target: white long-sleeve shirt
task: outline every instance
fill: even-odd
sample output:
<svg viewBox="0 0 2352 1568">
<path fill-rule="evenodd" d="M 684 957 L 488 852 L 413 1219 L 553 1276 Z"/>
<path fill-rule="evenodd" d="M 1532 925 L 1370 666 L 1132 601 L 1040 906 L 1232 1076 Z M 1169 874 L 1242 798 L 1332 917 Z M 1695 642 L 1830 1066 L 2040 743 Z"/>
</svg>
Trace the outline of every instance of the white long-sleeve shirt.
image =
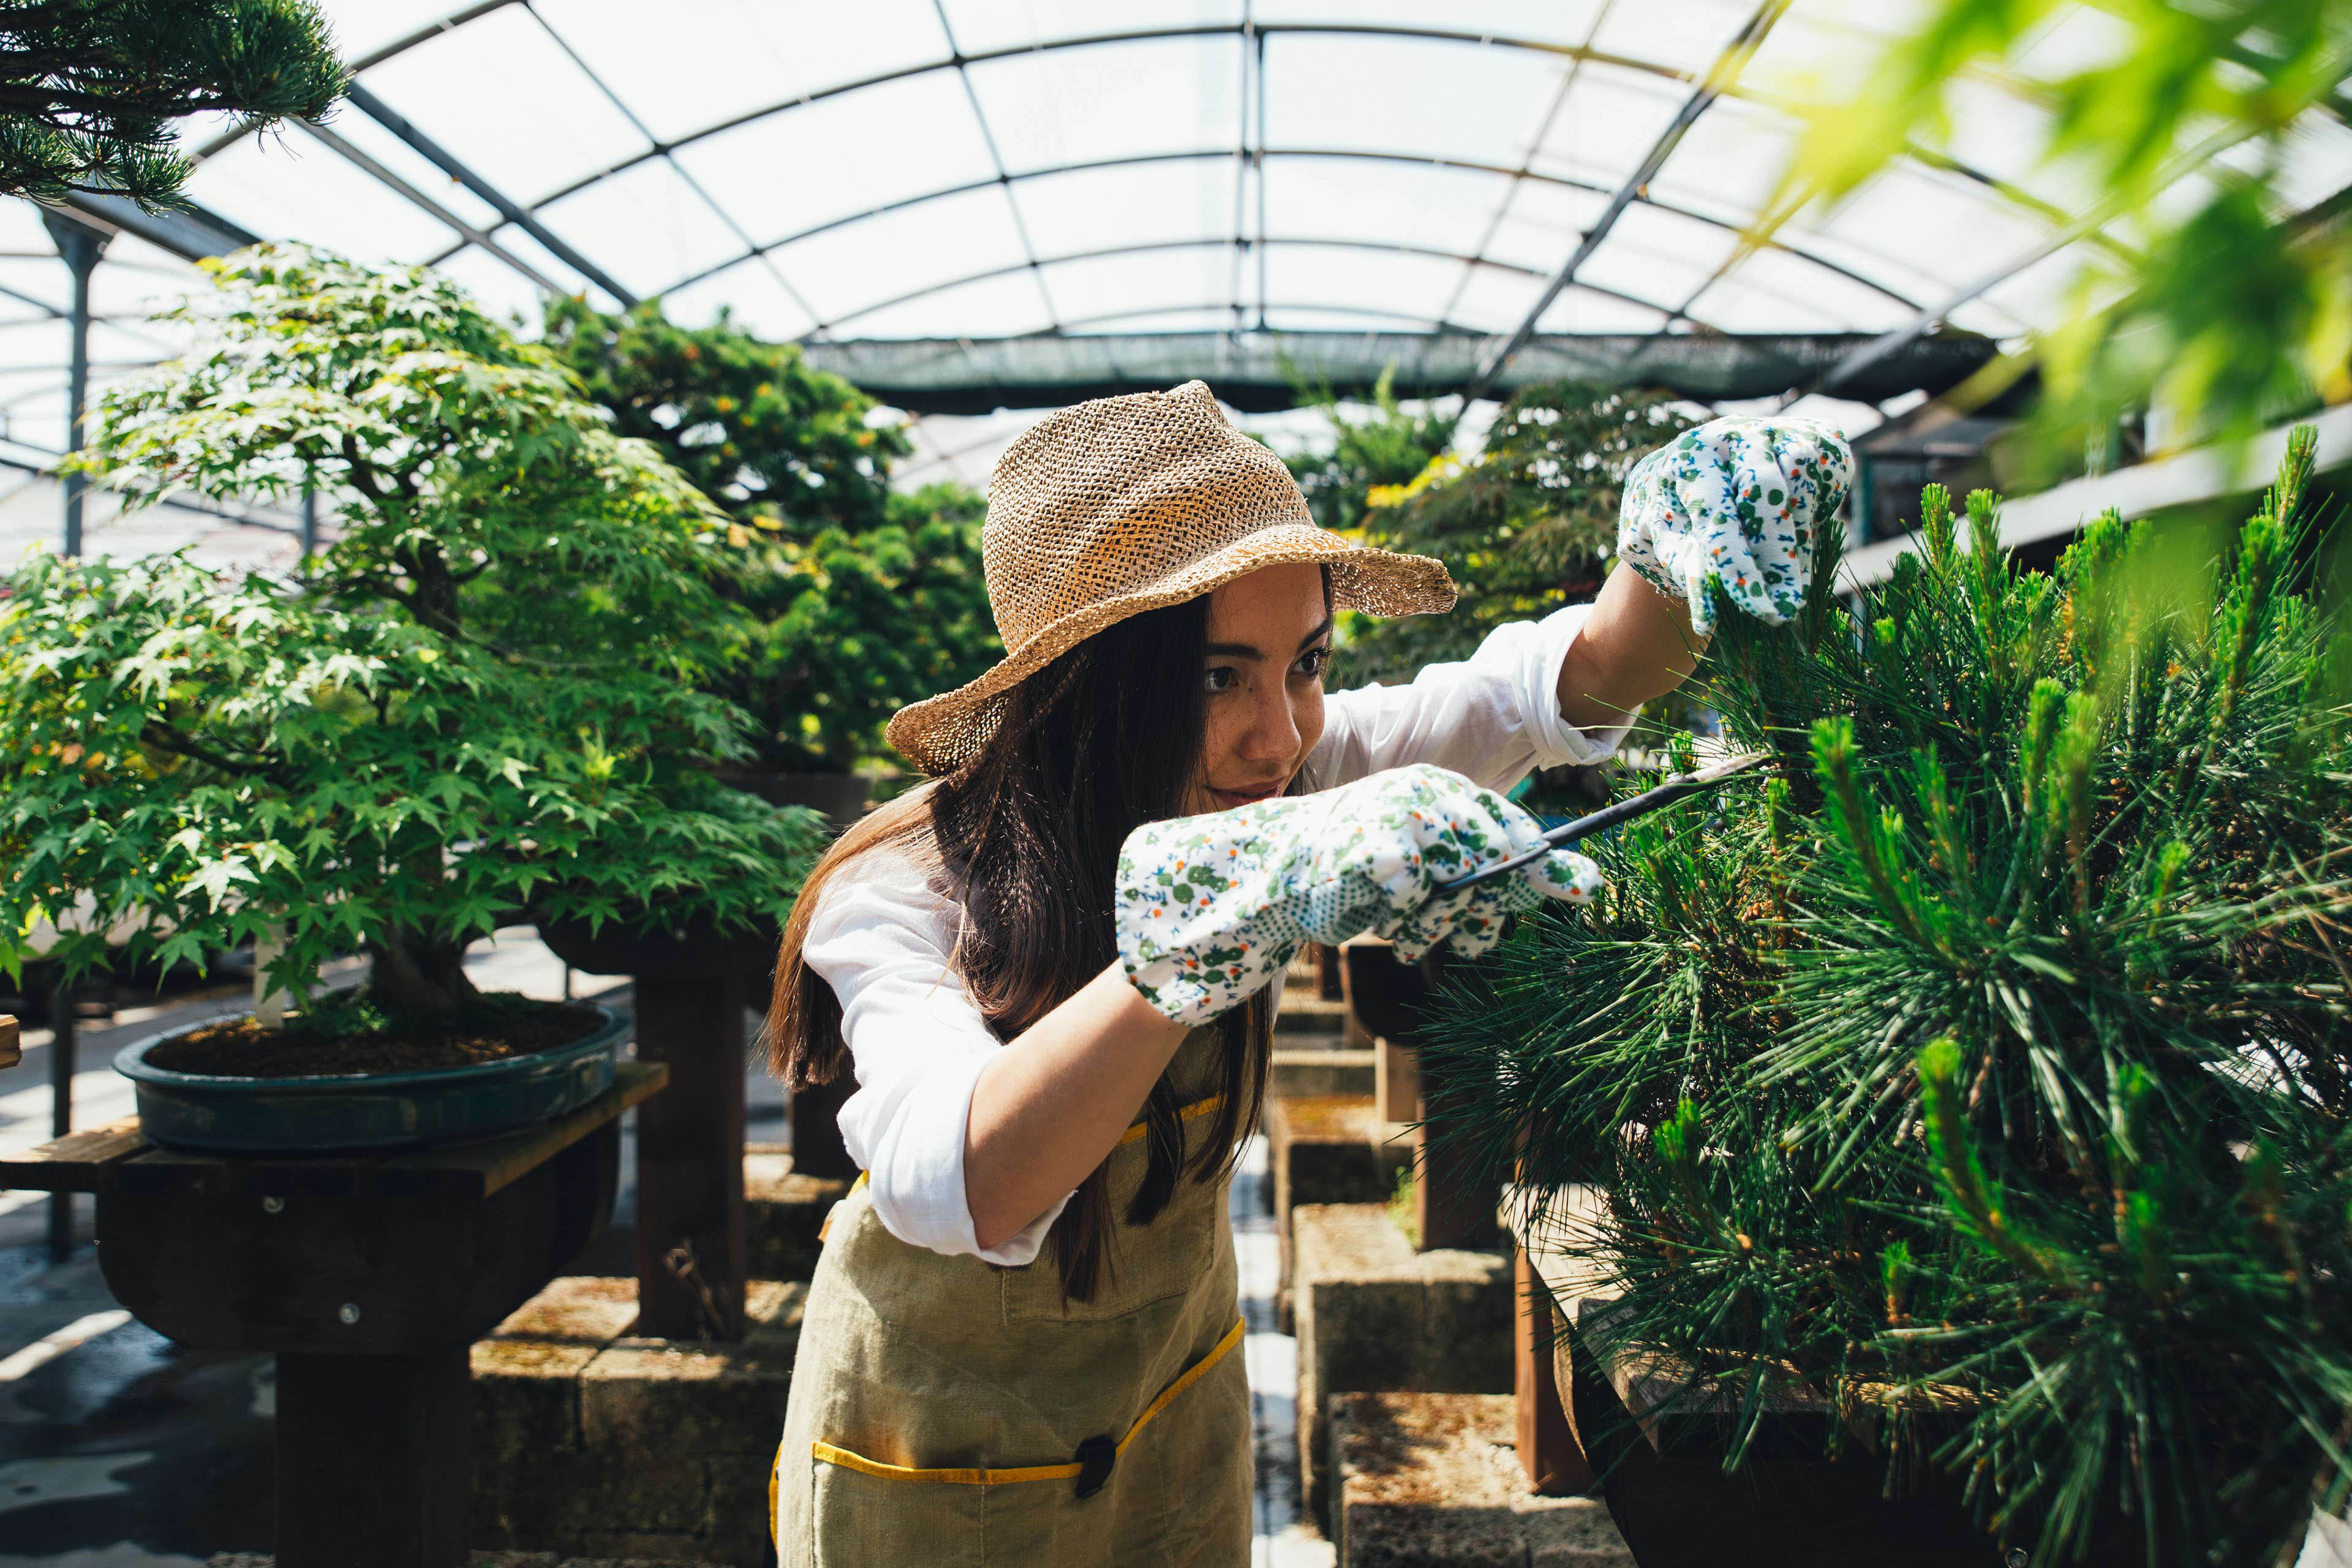
<svg viewBox="0 0 2352 1568">
<path fill-rule="evenodd" d="M 966 1196 L 964 1154 L 969 1111 L 978 1075 L 1002 1045 L 950 963 L 961 911 L 905 857 L 879 850 L 861 857 L 826 887 L 811 916 L 803 959 L 835 989 L 858 1089 L 841 1108 L 840 1127 L 847 1151 L 867 1173 L 875 1211 L 888 1232 L 909 1244 L 1017 1267 L 1034 1261 L 1067 1197 L 993 1249 L 979 1247 Z M 1499 626 L 1466 661 L 1427 667 L 1408 687 L 1372 686 L 1327 696 L 1325 731 L 1305 763 L 1307 788 L 1328 788 L 1391 768 L 1428 762 L 1461 773 L 1483 786 L 1506 792 L 1537 768 L 1594 763 L 1616 749 L 1623 727 L 1589 736 L 1561 720 L 1556 697 L 1559 671 L 1591 608 L 1578 605 L 1535 622 Z"/>
</svg>

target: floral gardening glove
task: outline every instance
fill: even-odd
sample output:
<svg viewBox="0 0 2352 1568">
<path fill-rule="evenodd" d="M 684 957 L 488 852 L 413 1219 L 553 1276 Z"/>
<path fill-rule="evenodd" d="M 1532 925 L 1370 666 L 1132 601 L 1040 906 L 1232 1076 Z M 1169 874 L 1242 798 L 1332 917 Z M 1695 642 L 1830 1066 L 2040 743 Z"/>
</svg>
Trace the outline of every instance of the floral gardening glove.
<svg viewBox="0 0 2352 1568">
<path fill-rule="evenodd" d="M 1118 951 L 1129 980 L 1155 1008 L 1176 1022 L 1197 1026 L 1217 1016 L 1264 987 L 1307 942 L 1334 944 L 1368 931 L 1389 938 L 1408 962 L 1449 938 L 1463 956 L 1477 956 L 1499 941 L 1504 917 L 1537 908 L 1547 897 L 1586 902 L 1601 889 L 1595 863 L 1563 848 L 1507 877 L 1426 903 L 1433 886 L 1539 846 L 1542 828 L 1528 813 L 1456 773 L 1424 763 L 1386 772 L 1322 794 L 1265 801 L 1234 810 L 1148 825 L 1127 837 L 1118 867 L 1116 919 Z"/>
<path fill-rule="evenodd" d="M 1852 454 L 1840 432 L 1812 420 L 1728 416 L 1706 423 L 1638 461 L 1626 479 L 1617 547 L 1622 559 L 1656 587 L 1689 605 L 1696 631 L 1711 635 L 1713 605 L 1707 582 L 1718 581 L 1733 605 L 1771 624 L 1792 619 L 1807 595 L 1816 529 L 1828 524 L 1847 493 L 1853 468 Z"/>
</svg>

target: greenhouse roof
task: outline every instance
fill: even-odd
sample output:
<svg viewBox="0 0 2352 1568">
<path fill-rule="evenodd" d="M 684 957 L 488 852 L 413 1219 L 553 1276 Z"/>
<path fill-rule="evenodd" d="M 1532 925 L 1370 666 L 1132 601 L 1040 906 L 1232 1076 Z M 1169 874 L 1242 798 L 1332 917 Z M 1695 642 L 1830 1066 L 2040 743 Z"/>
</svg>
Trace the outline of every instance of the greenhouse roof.
<svg viewBox="0 0 2352 1568">
<path fill-rule="evenodd" d="M 194 211 L 117 242 L 100 269 L 98 374 L 118 374 L 170 349 L 140 307 L 187 287 L 182 256 L 251 236 L 313 240 L 366 260 L 431 261 L 499 310 L 532 318 L 546 289 L 614 305 L 659 296 L 675 318 L 699 322 L 721 309 L 762 335 L 794 340 L 909 411 L 973 413 L 1205 375 L 1238 408 L 1286 403 L 1293 374 L 1350 390 L 1392 363 L 1408 391 L 1493 392 L 1558 373 L 1655 382 L 1705 402 L 1810 392 L 1867 404 L 1950 385 L 1999 344 L 2058 320 L 2085 247 L 2132 245 L 2069 170 L 2034 162 L 2051 105 L 2039 84 L 2114 47 L 2113 22 L 2087 5 L 2063 13 L 2009 77 L 1969 83 L 1949 140 L 1913 150 L 1843 205 L 1748 237 L 1792 149 L 1805 82 L 1839 93 L 1915 16 L 1906 0 L 862 0 L 855 5 L 739 1 L 326 0 L 358 86 L 329 122 L 257 135 L 235 124 L 192 127 Z M 27 209 L 0 240 L 2 431 L 35 448 L 62 446 L 62 273 Z M 2300 208 L 2352 184 L 2352 129 L 2316 113 L 2297 128 L 2286 195 Z M 2172 171 L 2184 193 L 2229 173 L 2232 151 L 2206 145 Z"/>
</svg>

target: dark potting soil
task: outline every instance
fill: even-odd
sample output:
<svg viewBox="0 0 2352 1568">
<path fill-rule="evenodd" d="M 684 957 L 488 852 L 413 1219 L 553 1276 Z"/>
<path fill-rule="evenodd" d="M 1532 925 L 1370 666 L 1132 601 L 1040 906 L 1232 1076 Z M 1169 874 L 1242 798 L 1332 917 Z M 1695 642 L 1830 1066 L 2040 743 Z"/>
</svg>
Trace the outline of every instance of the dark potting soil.
<svg viewBox="0 0 2352 1568">
<path fill-rule="evenodd" d="M 148 1053 L 147 1061 L 167 1070 L 203 1075 L 276 1079 L 336 1074 L 394 1072 L 458 1067 L 523 1056 L 574 1043 L 604 1026 L 602 1011 L 582 1004 L 537 1001 L 511 994 L 488 994 L 466 1008 L 438 1015 L 396 1015 L 381 1011 L 362 1001 L 334 1005 L 311 1016 L 290 1016 L 282 1028 L 266 1028 L 249 1017 L 224 1021 L 168 1041 Z"/>
</svg>

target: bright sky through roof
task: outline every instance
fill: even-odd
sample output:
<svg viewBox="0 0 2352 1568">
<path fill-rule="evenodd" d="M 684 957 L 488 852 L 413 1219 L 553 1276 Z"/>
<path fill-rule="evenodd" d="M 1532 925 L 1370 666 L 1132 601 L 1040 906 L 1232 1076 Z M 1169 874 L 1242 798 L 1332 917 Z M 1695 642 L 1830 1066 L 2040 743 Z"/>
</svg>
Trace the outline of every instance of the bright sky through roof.
<svg viewBox="0 0 2352 1568">
<path fill-rule="evenodd" d="M 1342 330 L 1510 333 L 1758 12 L 1757 0 L 861 0 L 854 5 L 756 0 L 489 0 L 450 10 L 450 0 L 327 0 L 360 84 L 616 287 L 698 323 L 722 307 L 772 338 L 974 338 L 1031 333 Z M 2086 201 L 2065 169 L 2037 168 L 2032 84 L 1982 82 L 1938 160 L 1900 162 L 1835 214 L 1790 225 L 1752 253 L 1738 243 L 1788 159 L 1795 122 L 1778 106 L 1810 82 L 1838 94 L 1917 8 L 1907 0 L 1793 0 L 1727 93 L 1702 112 L 1535 325 L 1541 332 L 1877 332 L 1901 326 L 1987 277 L 2014 272 L 1950 314 L 1953 325 L 2007 340 L 2056 318 L 2076 250 L 2022 267 Z M 221 123 L 191 126 L 187 144 L 209 150 L 188 188 L 193 199 L 262 237 L 316 240 L 364 260 L 436 263 L 497 310 L 536 320 L 541 278 L 609 305 L 604 289 L 356 105 L 345 104 L 320 136 L 299 126 L 258 141 Z M 65 271 L 28 206 L 11 204 L 0 258 L 0 452 L 30 462 L 62 445 Z M 173 336 L 140 320 L 190 285 L 184 265 L 126 238 L 100 268 L 92 354 L 100 384 L 169 352 Z M 984 476 L 1017 419 L 926 421 L 909 478 Z M 2315 201 L 2352 182 L 2352 130 L 2317 116 L 2297 131 L 2289 193 Z M 2028 74 L 2075 69 L 2114 46 L 2113 23 L 2081 5 L 2052 26 L 2023 61 Z"/>
</svg>

